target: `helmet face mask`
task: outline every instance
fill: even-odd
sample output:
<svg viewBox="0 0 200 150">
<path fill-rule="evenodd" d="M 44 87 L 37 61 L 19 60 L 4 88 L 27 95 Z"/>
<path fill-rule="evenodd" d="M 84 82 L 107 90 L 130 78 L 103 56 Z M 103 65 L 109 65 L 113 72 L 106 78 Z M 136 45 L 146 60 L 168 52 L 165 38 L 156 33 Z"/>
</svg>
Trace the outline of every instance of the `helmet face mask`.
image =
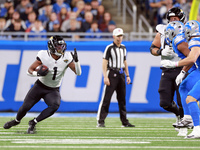
<svg viewBox="0 0 200 150">
<path fill-rule="evenodd" d="M 189 20 L 191 21 L 186 22 L 184 29 L 186 39 L 187 39 L 188 42 L 192 36 L 200 35 L 200 23 L 198 21 L 194 20 Z"/>
<path fill-rule="evenodd" d="M 183 24 L 185 21 L 185 17 L 186 19 L 185 13 L 182 11 L 183 10 L 177 7 L 175 7 L 171 9 L 167 12 L 166 17 L 169 23 L 170 21 L 170 17 L 178 17 Z"/>
<path fill-rule="evenodd" d="M 167 44 L 171 45 L 172 42 L 174 37 L 179 34 L 184 33 L 184 24 L 179 21 L 172 21 L 174 22 L 170 22 L 167 26 L 164 32 L 165 32 L 165 37 Z"/>
<path fill-rule="evenodd" d="M 50 37 L 50 38 L 48 42 L 48 50 L 49 50 L 51 54 L 55 54 L 56 56 L 60 56 L 64 55 L 64 53 L 66 49 L 66 43 L 62 37 L 60 36 L 54 36 Z"/>
</svg>

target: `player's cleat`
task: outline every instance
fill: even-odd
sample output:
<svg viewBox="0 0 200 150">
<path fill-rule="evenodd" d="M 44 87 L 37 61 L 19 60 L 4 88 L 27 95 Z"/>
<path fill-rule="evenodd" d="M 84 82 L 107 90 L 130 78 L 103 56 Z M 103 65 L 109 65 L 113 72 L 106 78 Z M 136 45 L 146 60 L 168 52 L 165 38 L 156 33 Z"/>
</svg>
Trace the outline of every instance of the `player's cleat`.
<svg viewBox="0 0 200 150">
<path fill-rule="evenodd" d="M 180 116 L 176 116 L 176 118 L 177 118 L 175 123 L 174 123 L 171 125 L 175 128 L 177 128 L 177 126 L 180 122 L 181 120 Z"/>
<path fill-rule="evenodd" d="M 195 126 L 193 129 L 193 130 L 190 134 L 185 137 L 185 139 L 200 139 L 200 126 Z"/>
<path fill-rule="evenodd" d="M 185 117 L 182 119 L 179 120 L 181 121 L 174 123 L 173 122 L 173 127 L 178 128 L 185 128 L 192 129 L 193 127 L 193 123 L 192 118 Z"/>
<path fill-rule="evenodd" d="M 28 134 L 34 134 L 36 129 L 35 126 L 37 123 L 36 124 L 34 120 L 35 119 L 29 121 L 29 127 L 27 131 Z"/>
<path fill-rule="evenodd" d="M 185 136 L 183 137 L 187 136 L 188 130 L 187 128 L 180 128 L 179 130 L 179 134 L 178 132 L 177 136 Z"/>
<path fill-rule="evenodd" d="M 176 126 L 179 128 L 185 128 L 192 129 L 193 127 L 193 123 L 192 119 L 185 119 L 185 118 Z"/>
<path fill-rule="evenodd" d="M 14 120 L 9 121 L 5 123 L 3 127 L 5 128 L 3 129 L 8 129 L 12 127 L 13 126 L 15 126 L 19 124 L 20 122 L 21 121 L 17 122 L 14 118 Z"/>
<path fill-rule="evenodd" d="M 98 123 L 96 127 L 105 127 L 105 124 L 103 123 L 98 124 L 100 123 Z"/>
<path fill-rule="evenodd" d="M 128 124 L 124 124 L 120 127 L 134 127 L 136 126 L 129 123 Z"/>
</svg>

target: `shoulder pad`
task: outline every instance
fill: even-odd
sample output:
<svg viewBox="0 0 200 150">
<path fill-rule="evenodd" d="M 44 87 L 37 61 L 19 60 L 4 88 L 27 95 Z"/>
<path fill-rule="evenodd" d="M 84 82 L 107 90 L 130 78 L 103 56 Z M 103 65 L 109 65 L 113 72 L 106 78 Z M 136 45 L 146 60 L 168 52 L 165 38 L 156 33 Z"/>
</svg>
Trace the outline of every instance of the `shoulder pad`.
<svg viewBox="0 0 200 150">
<path fill-rule="evenodd" d="M 190 46 L 188 46 L 190 50 L 191 47 L 197 46 L 200 46 L 200 39 L 199 37 L 197 41 L 197 38 L 193 38 L 193 39 L 189 41 L 188 45 Z"/>
<path fill-rule="evenodd" d="M 186 40 L 183 34 L 178 34 L 174 39 L 174 45 L 178 46 L 177 45 L 183 42 L 186 42 Z"/>
<path fill-rule="evenodd" d="M 156 30 L 163 35 L 164 35 L 164 31 L 166 27 L 166 25 L 160 24 L 156 26 Z"/>
<path fill-rule="evenodd" d="M 71 53 L 67 52 L 66 51 L 63 58 L 62 58 L 66 63 L 66 60 L 70 62 L 73 60 Z"/>
</svg>

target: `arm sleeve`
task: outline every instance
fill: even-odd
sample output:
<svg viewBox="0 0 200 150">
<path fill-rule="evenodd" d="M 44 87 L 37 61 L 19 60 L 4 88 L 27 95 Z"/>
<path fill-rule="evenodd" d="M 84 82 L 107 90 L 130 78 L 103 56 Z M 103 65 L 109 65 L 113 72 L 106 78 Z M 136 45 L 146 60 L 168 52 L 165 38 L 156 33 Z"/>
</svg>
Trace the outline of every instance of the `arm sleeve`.
<svg viewBox="0 0 200 150">
<path fill-rule="evenodd" d="M 75 67 L 76 73 L 77 75 L 81 75 L 82 72 L 79 60 L 78 62 L 73 62 L 75 63 Z"/>
</svg>

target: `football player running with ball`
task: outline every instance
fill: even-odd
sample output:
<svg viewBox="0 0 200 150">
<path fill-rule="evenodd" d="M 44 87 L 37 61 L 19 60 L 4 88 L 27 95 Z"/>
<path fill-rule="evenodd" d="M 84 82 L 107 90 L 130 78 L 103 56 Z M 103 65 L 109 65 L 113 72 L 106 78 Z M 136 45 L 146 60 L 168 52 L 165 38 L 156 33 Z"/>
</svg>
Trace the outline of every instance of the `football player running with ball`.
<svg viewBox="0 0 200 150">
<path fill-rule="evenodd" d="M 68 67 L 77 75 L 81 75 L 81 67 L 78 58 L 77 53 L 75 48 L 73 53 L 65 52 L 67 46 L 65 40 L 60 36 L 52 36 L 48 42 L 48 50 L 42 50 L 38 52 L 36 59 L 33 63 L 29 68 L 27 74 L 34 77 L 38 77 L 38 79 L 35 83 L 33 87 L 30 89 L 25 98 L 22 106 L 18 109 L 17 115 L 15 119 L 4 124 L 4 129 L 8 129 L 19 124 L 21 120 L 32 107 L 43 98 L 48 107 L 41 112 L 37 117 L 29 121 L 29 127 L 27 131 L 28 134 L 32 134 L 35 133 L 35 127 L 37 123 L 51 116 L 56 112 L 60 105 L 61 99 L 59 89 L 65 72 Z"/>
</svg>

